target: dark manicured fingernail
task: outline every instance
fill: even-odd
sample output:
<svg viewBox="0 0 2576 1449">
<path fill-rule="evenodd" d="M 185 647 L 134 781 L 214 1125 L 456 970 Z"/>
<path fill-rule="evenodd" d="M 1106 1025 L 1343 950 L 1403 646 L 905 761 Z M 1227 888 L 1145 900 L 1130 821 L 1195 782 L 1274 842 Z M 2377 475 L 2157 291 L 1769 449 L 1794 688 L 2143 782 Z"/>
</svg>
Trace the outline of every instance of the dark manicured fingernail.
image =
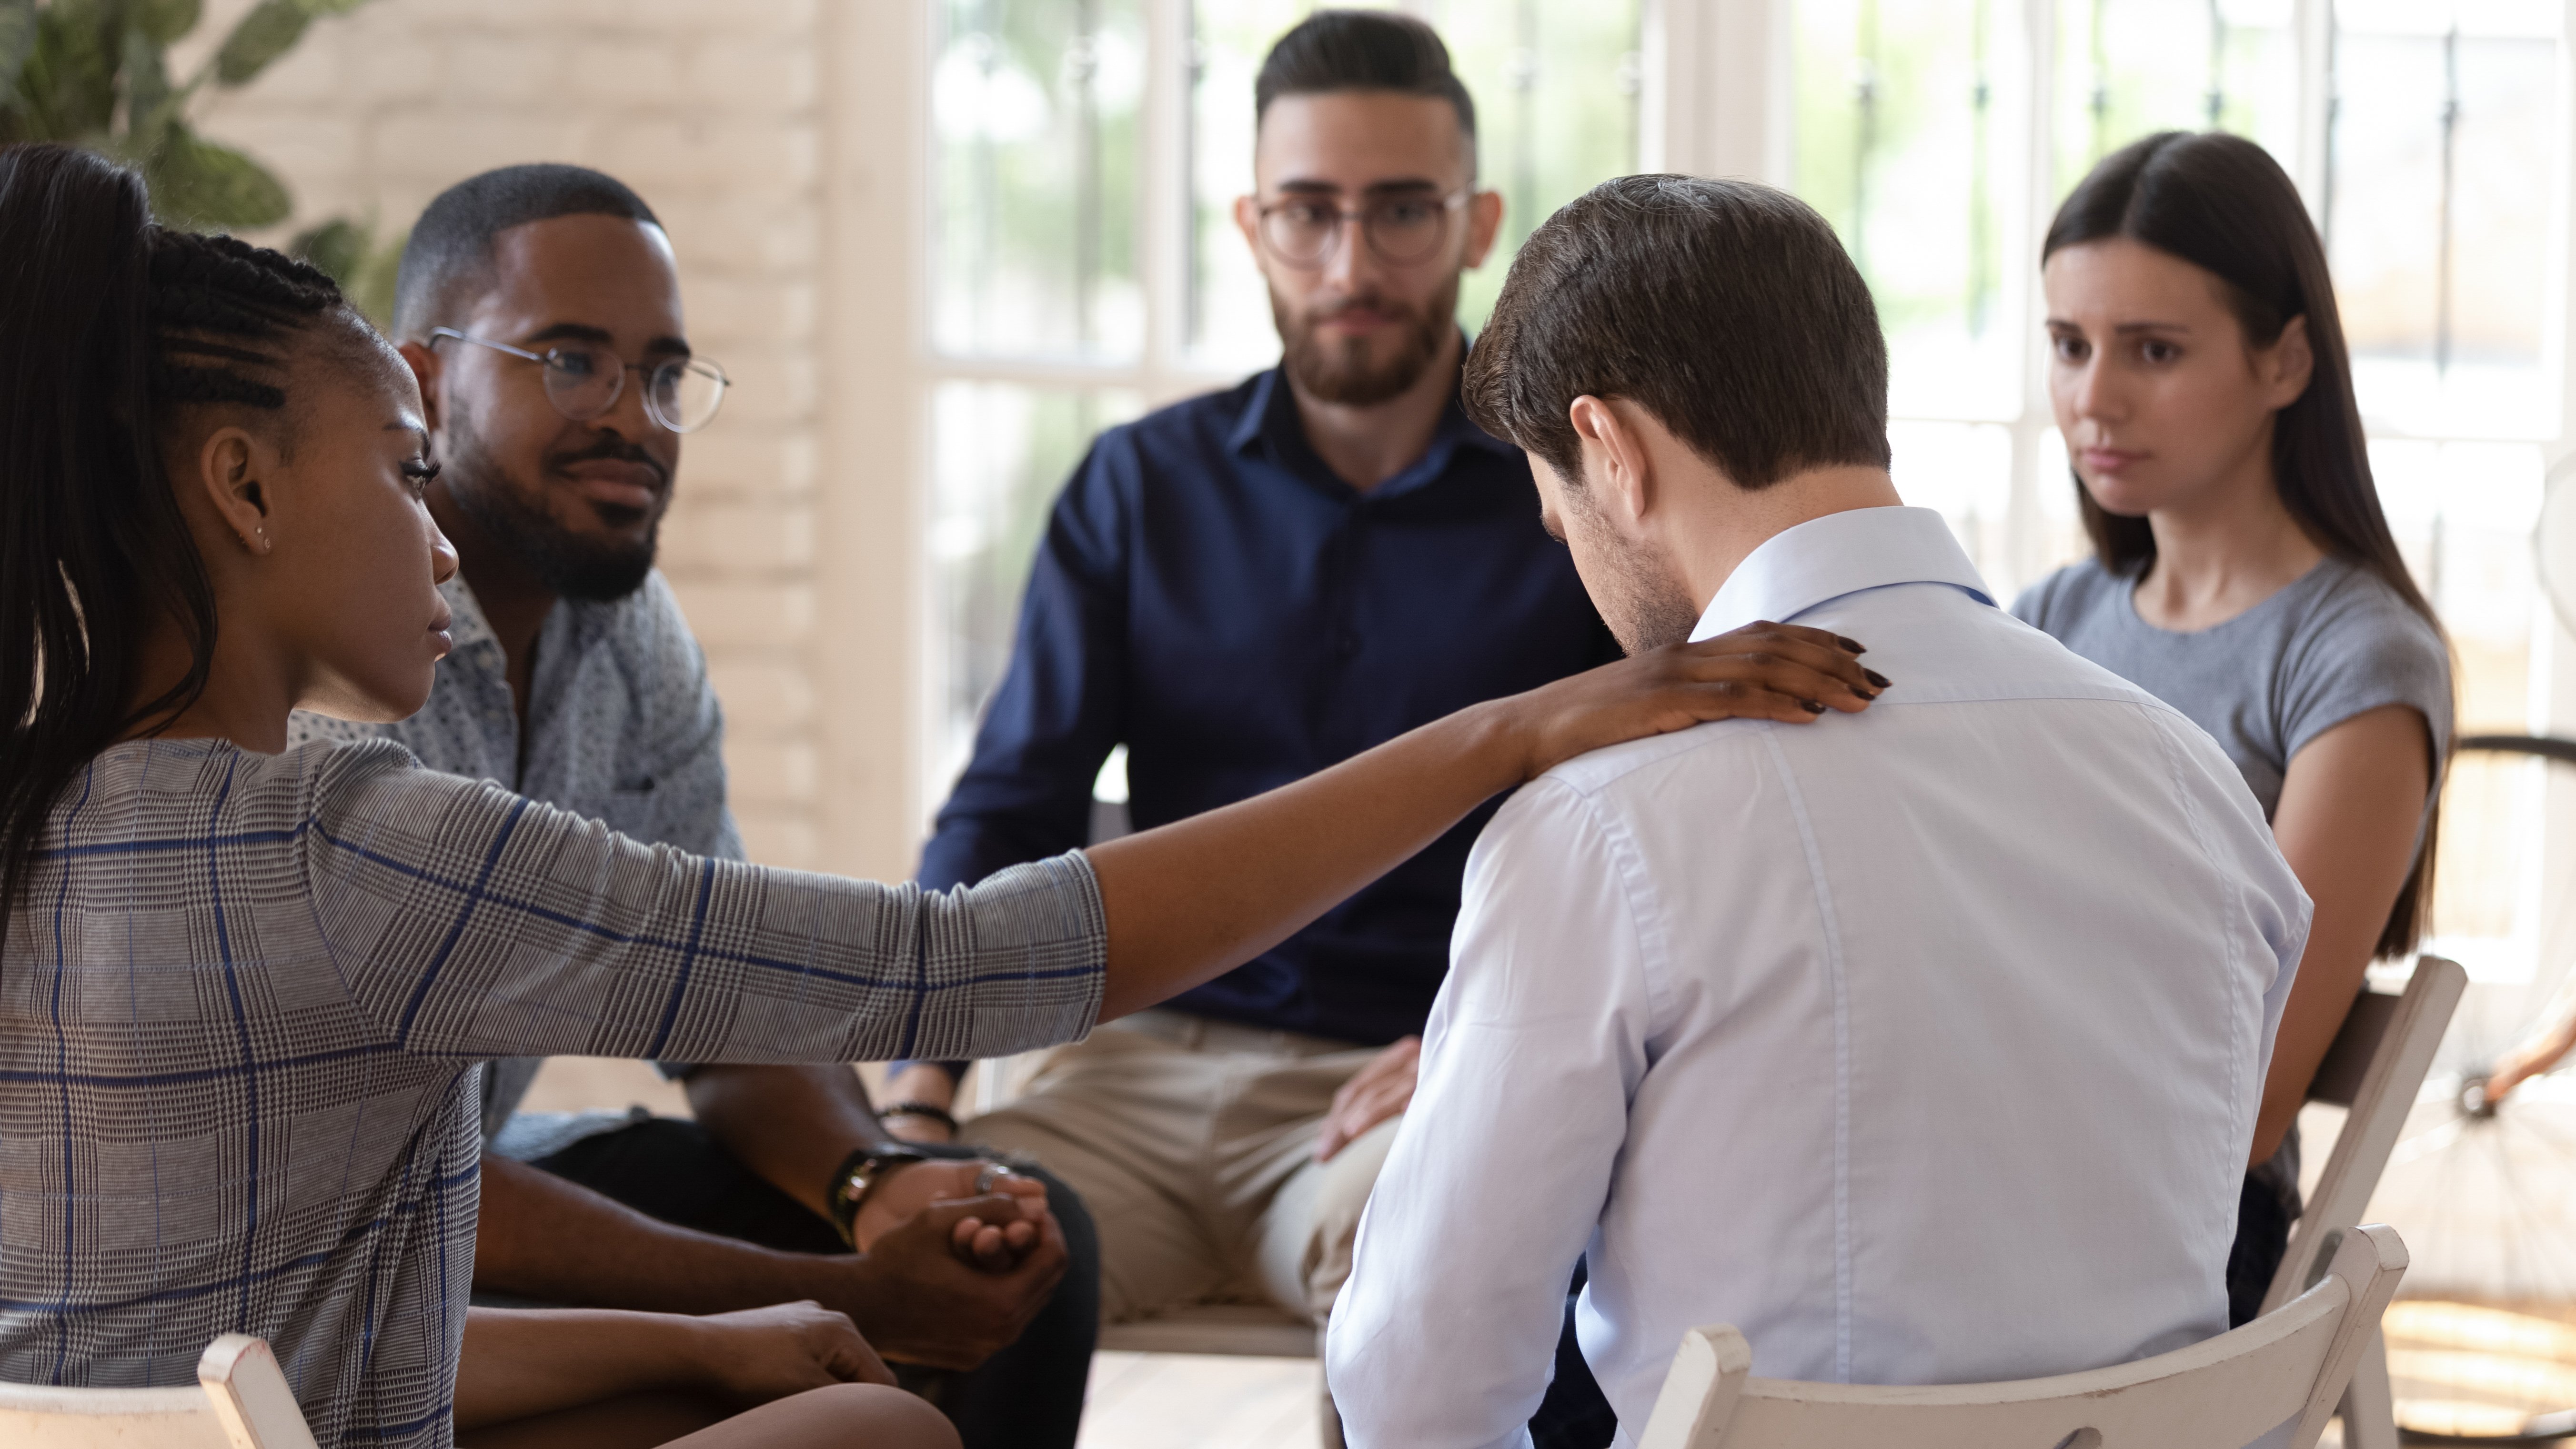
<svg viewBox="0 0 2576 1449">
<path fill-rule="evenodd" d="M 1866 652 L 1865 646 L 1853 639 L 1837 635 L 1837 642 L 1849 652 L 1857 655 Z"/>
<path fill-rule="evenodd" d="M 1803 708 L 1811 713 L 1820 714 L 1826 711 L 1826 707 L 1821 701 L 1807 700 L 1800 701 Z"/>
<path fill-rule="evenodd" d="M 1883 690 L 1891 686 L 1892 681 L 1875 671 L 1865 668 L 1863 672 L 1866 679 L 1877 688 Z"/>
</svg>

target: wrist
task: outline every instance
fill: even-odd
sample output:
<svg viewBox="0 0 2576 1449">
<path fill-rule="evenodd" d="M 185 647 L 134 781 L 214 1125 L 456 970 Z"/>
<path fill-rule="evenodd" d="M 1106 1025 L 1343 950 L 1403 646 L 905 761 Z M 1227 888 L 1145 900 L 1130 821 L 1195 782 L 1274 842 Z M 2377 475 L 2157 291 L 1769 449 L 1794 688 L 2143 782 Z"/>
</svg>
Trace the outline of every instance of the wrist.
<svg viewBox="0 0 2576 1449">
<path fill-rule="evenodd" d="M 1534 767 L 1542 752 L 1530 712 L 1520 705 L 1518 696 L 1482 701 L 1449 717 L 1465 732 L 1457 756 L 1480 764 L 1484 778 L 1480 780 L 1489 795 L 1513 788 L 1541 773 Z"/>
<path fill-rule="evenodd" d="M 901 1120 L 909 1125 L 937 1127 L 951 1140 L 958 1134 L 959 1123 L 946 1104 L 917 1098 L 891 1103 L 876 1113 L 881 1127 Z"/>
<path fill-rule="evenodd" d="M 850 1153 L 835 1170 L 826 1188 L 826 1200 L 832 1221 L 846 1243 L 856 1249 L 859 1245 L 856 1229 L 857 1220 L 881 1185 L 903 1168 L 929 1159 L 926 1153 L 897 1141 L 888 1140 L 864 1146 Z"/>
</svg>

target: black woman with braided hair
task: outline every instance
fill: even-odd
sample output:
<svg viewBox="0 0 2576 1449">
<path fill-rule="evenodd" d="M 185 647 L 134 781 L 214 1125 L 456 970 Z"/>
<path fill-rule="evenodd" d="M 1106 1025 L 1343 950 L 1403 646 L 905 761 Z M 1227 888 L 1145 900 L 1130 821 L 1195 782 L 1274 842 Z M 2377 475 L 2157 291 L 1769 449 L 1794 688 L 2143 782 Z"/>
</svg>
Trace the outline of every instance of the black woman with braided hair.
<svg viewBox="0 0 2576 1449">
<path fill-rule="evenodd" d="M 71 1385 L 183 1384 L 208 1340 L 234 1330 L 269 1339 L 321 1444 L 954 1444 L 938 1414 L 899 1394 L 848 1322 L 808 1308 L 634 1325 L 621 1355 L 577 1352 L 615 1336 L 467 1309 L 476 1178 L 475 1062 L 498 1056 L 585 1053 L 738 1063 L 1000 1056 L 1073 1037 L 1244 962 L 1419 848 L 1484 800 L 1591 748 L 1724 717 L 1801 721 L 1867 706 L 1864 674 L 1833 635 L 1772 625 L 1619 663 L 1436 721 L 1318 775 L 1228 808 L 941 893 L 698 858 L 416 763 L 386 741 L 283 748 L 292 708 L 389 721 L 420 707 L 448 641 L 439 584 L 457 565 L 421 502 L 433 471 L 412 374 L 321 275 L 270 252 L 154 226 L 137 176 L 67 147 L 0 148 L 0 719 L 14 720 L 0 768 L 0 1379 Z M 995 1229 L 962 1213 L 951 1228 L 962 1249 Z"/>
</svg>

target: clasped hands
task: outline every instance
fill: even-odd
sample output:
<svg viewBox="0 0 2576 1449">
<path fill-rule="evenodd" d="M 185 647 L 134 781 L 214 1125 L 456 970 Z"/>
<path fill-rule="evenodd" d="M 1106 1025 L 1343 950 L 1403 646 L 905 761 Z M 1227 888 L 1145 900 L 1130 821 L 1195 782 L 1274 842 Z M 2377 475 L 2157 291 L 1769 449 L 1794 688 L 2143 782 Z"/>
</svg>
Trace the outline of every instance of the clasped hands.
<svg viewBox="0 0 2576 1449">
<path fill-rule="evenodd" d="M 866 1197 L 852 1225 L 853 1247 L 865 1254 L 888 1233 L 935 1207 L 943 1207 L 951 1250 L 969 1264 L 990 1272 L 1009 1272 L 1043 1241 L 1043 1226 L 1051 1222 L 1044 1184 L 995 1161 L 973 1160 L 911 1162 L 888 1173 Z"/>
<path fill-rule="evenodd" d="M 836 1260 L 824 1299 L 849 1313 L 873 1346 L 886 1357 L 944 1369 L 969 1370 L 1016 1339 L 1049 1300 L 1068 1268 L 1069 1254 L 1061 1227 L 1047 1207 L 1044 1183 L 991 1162 L 938 1160 L 903 1165 L 883 1178 L 863 1203 L 852 1228 L 857 1255 Z"/>
</svg>

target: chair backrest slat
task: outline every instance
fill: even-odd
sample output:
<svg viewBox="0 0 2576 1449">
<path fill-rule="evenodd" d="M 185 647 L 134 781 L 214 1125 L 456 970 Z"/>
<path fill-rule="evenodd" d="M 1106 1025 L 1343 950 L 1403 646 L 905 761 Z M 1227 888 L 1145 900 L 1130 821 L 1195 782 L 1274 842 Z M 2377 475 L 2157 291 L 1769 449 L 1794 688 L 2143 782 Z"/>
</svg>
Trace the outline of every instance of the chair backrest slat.
<svg viewBox="0 0 2576 1449">
<path fill-rule="evenodd" d="M 218 1338 L 199 1359 L 197 1386 L 146 1388 L 62 1387 L 0 1383 L 0 1445 L 8 1449 L 317 1449 L 314 1440 L 268 1345 L 260 1339 L 236 1333 Z"/>
<path fill-rule="evenodd" d="M 2293 1228 L 2282 1261 L 2261 1305 L 2266 1312 L 2287 1303 L 2314 1279 L 2322 1244 L 2360 1223 L 2468 982 L 2464 968 L 2445 957 L 2422 955 L 2401 995 L 2367 991 L 2357 998 L 2310 1089 L 2309 1099 L 2345 1105 L 2349 1110 L 2315 1188 Z"/>
<path fill-rule="evenodd" d="M 2359 1096 L 2367 1073 L 2399 1012 L 2400 995 L 2366 989 L 2357 996 L 2310 1084 L 2307 1100 L 2350 1108 Z"/>
<path fill-rule="evenodd" d="M 1640 1444 L 1646 1449 L 1923 1449 L 2239 1449 L 2282 1430 L 2291 1449 L 2311 1449 L 2404 1268 L 2406 1251 L 2393 1230 L 2371 1225 L 2342 1236 L 2322 1281 L 2289 1305 L 2230 1333 L 2154 1358 L 2081 1373 L 2007 1383 L 1909 1387 L 1882 1387 L 1751 1379 L 1749 1350 L 1732 1327 L 1700 1329 L 1687 1336 Z"/>
</svg>

